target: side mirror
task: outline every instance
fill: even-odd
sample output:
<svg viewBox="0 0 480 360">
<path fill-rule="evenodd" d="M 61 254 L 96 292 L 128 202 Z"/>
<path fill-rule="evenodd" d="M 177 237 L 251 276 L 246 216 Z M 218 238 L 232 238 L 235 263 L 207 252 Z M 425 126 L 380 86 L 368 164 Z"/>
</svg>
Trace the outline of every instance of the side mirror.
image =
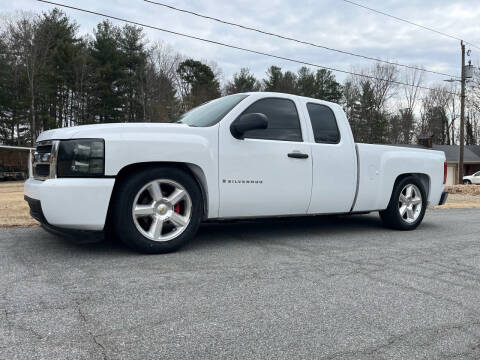
<svg viewBox="0 0 480 360">
<path fill-rule="evenodd" d="M 233 136 L 238 139 L 243 139 L 245 132 L 251 130 L 262 129 L 266 129 L 268 126 L 268 118 L 265 114 L 259 113 L 252 113 L 246 114 L 241 116 L 234 121 L 230 126 L 230 130 Z"/>
</svg>

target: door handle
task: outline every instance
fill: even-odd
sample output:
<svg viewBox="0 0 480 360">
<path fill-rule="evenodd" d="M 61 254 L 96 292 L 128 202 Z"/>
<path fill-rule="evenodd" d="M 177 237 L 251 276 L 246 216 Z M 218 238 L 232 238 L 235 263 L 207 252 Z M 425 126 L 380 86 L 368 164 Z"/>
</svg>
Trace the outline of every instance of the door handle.
<svg viewBox="0 0 480 360">
<path fill-rule="evenodd" d="M 292 158 L 301 159 L 306 159 L 310 156 L 309 155 L 304 153 L 298 152 L 291 152 L 293 153 L 288 153 L 288 157 Z"/>
</svg>

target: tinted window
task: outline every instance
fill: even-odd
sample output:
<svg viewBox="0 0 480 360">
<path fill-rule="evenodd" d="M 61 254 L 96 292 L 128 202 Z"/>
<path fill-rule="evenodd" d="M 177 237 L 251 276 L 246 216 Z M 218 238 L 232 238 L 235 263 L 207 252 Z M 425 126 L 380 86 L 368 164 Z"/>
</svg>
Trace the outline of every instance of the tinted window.
<svg viewBox="0 0 480 360">
<path fill-rule="evenodd" d="M 340 140 L 340 135 L 334 113 L 328 106 L 317 104 L 312 103 L 308 103 L 307 107 L 313 130 L 314 134 L 315 142 L 320 143 L 338 143 Z"/>
<path fill-rule="evenodd" d="M 275 98 L 267 98 L 259 100 L 251 105 L 244 111 L 242 115 L 253 113 L 260 113 L 265 114 L 268 118 L 268 128 L 264 129 L 247 131 L 244 135 L 245 138 L 291 141 L 302 141 L 301 130 L 297 109 L 293 101 L 287 99 Z"/>
<path fill-rule="evenodd" d="M 194 108 L 181 116 L 177 122 L 188 124 L 189 126 L 200 127 L 208 127 L 216 124 L 237 105 L 249 95 L 231 95 L 214 100 Z"/>
</svg>

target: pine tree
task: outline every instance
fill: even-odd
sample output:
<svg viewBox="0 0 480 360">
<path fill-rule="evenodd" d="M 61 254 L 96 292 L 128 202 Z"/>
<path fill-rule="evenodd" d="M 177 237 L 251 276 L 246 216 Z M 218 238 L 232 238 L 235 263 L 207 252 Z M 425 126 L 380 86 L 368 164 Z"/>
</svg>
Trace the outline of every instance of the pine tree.
<svg viewBox="0 0 480 360">
<path fill-rule="evenodd" d="M 108 21 L 104 21 L 97 25 L 97 29 L 94 33 L 94 39 L 90 45 L 90 72 L 91 76 L 89 80 L 91 85 L 88 90 L 89 94 L 89 105 L 88 112 L 92 118 L 89 122 L 120 122 L 125 120 L 124 113 L 125 97 L 123 84 L 125 80 L 125 59 L 120 47 L 120 43 L 122 34 L 121 29 Z"/>
<path fill-rule="evenodd" d="M 281 68 L 276 66 L 271 66 L 267 71 L 267 78 L 263 80 L 264 82 L 264 90 L 266 91 L 287 93 L 290 94 L 297 94 L 297 75 L 288 70 L 283 74 Z"/>
<path fill-rule="evenodd" d="M 41 38 L 48 39 L 44 65 L 39 72 L 39 80 L 38 84 L 39 92 L 37 103 L 39 110 L 39 121 L 41 122 L 43 130 L 71 125 L 73 117 L 72 106 L 74 100 L 72 91 L 75 81 L 73 66 L 76 57 L 81 49 L 80 40 L 76 35 L 78 29 L 78 25 L 70 20 L 64 13 L 57 9 L 55 9 L 50 12 L 43 14 L 38 23 L 37 35 Z"/>
<path fill-rule="evenodd" d="M 124 95 L 124 120 L 129 122 L 142 121 L 145 117 L 145 111 L 143 95 L 145 86 L 145 72 L 147 60 L 147 55 L 144 42 L 144 36 L 141 28 L 130 25 L 125 25 L 122 31 L 120 42 L 120 49 L 122 56 L 124 73 L 120 85 L 121 91 Z"/>
<path fill-rule="evenodd" d="M 235 73 L 232 81 L 228 82 L 225 88 L 225 91 L 227 95 L 238 93 L 247 92 L 255 92 L 260 91 L 261 87 L 260 83 L 250 71 L 248 68 L 241 68 L 239 73 Z"/>
<path fill-rule="evenodd" d="M 316 79 L 314 74 L 309 68 L 304 66 L 300 68 L 297 74 L 297 87 L 298 95 L 309 97 L 313 97 L 317 94 L 316 83 Z"/>
<path fill-rule="evenodd" d="M 210 67 L 202 62 L 191 59 L 188 59 L 179 64 L 177 71 L 184 85 L 187 89 L 186 99 L 184 99 L 184 106 L 186 110 L 199 105 L 210 100 L 220 97 L 220 86 L 218 80 Z"/>
<path fill-rule="evenodd" d="M 339 103 L 341 102 L 343 95 L 343 91 L 342 87 L 335 79 L 335 77 L 331 71 L 325 69 L 321 69 L 317 71 L 315 78 L 315 91 L 312 97 L 319 99 Z"/>
</svg>

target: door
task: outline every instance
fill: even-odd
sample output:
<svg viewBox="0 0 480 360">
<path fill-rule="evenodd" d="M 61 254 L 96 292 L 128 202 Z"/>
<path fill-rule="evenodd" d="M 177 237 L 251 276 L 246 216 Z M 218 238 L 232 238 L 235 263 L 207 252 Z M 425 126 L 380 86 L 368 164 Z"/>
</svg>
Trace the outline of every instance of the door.
<svg viewBox="0 0 480 360">
<path fill-rule="evenodd" d="M 256 100 L 253 96 L 252 102 L 241 114 L 258 113 L 265 114 L 268 118 L 268 128 L 260 130 L 251 130 L 245 133 L 243 140 L 235 139 L 230 132 L 230 123 L 236 119 L 221 122 L 219 130 L 219 180 L 220 200 L 219 217 L 245 217 L 306 214 L 311 193 L 312 169 L 312 162 L 309 144 L 303 142 L 303 136 L 302 125 L 296 103 L 287 97 L 263 98 Z"/>
<path fill-rule="evenodd" d="M 303 108 L 308 118 L 313 136 L 311 148 L 312 153 L 313 169 L 312 197 L 308 213 L 312 214 L 333 213 L 345 213 L 350 212 L 355 197 L 357 177 L 357 164 L 355 146 L 347 120 L 340 108 L 334 108 L 327 105 L 313 102 L 303 103 Z"/>
<path fill-rule="evenodd" d="M 456 167 L 454 166 L 448 166 L 447 169 L 447 176 L 446 185 L 452 186 L 450 185 L 455 185 L 456 181 L 455 176 L 456 178 Z"/>
</svg>

